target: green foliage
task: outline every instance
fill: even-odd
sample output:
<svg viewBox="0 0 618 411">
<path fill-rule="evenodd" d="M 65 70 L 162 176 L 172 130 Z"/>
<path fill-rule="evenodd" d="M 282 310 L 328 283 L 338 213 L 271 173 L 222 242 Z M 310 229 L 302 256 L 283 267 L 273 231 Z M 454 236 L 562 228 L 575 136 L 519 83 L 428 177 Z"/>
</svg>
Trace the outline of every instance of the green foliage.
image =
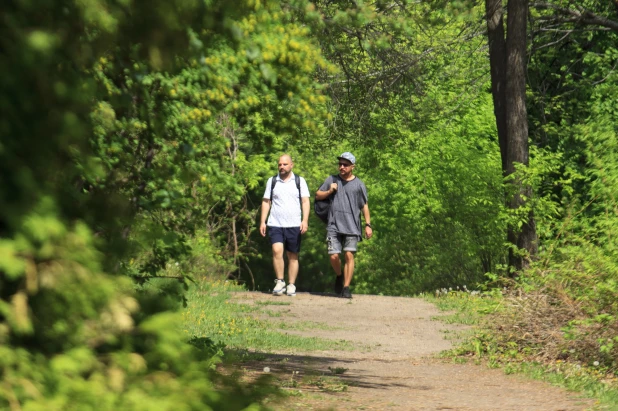
<svg viewBox="0 0 618 411">
<path fill-rule="evenodd" d="M 572 356 L 583 362 L 599 361 L 616 373 L 618 352 L 612 343 L 617 331 L 618 306 L 615 297 L 618 290 L 617 242 L 614 235 L 618 222 L 616 207 L 617 180 L 616 157 L 618 150 L 618 141 L 615 127 L 602 117 L 593 120 L 581 129 L 589 142 L 586 157 L 588 168 L 584 176 L 591 188 L 586 199 L 575 197 L 566 211 L 566 218 L 558 222 L 554 232 L 558 233 L 553 239 L 546 241 L 546 248 L 531 275 L 530 281 L 537 286 L 546 287 L 562 294 L 563 298 L 576 304 L 582 316 L 568 319 L 566 338 L 580 348 L 572 348 Z"/>
<path fill-rule="evenodd" d="M 562 64 L 559 77 L 545 77 L 543 88 L 551 90 L 552 99 L 547 99 L 546 92 L 532 94 L 533 113 L 542 108 L 542 123 L 533 123 L 532 138 L 546 148 L 538 151 L 550 155 L 536 156 L 538 165 L 547 169 L 543 177 L 534 182 L 540 205 L 534 212 L 539 214 L 541 250 L 538 261 L 526 276 L 525 283 L 526 290 L 537 290 L 557 300 L 567 313 L 559 317 L 555 326 L 563 331 L 557 334 L 557 350 L 547 355 L 587 365 L 595 363 L 616 374 L 618 353 L 614 344 L 617 327 L 616 285 L 618 278 L 616 231 L 618 224 L 616 197 L 618 190 L 618 158 L 617 131 L 613 116 L 618 80 L 613 72 L 615 49 L 603 45 L 611 44 L 616 37 L 615 33 L 599 31 L 576 34 L 558 55 L 554 50 L 533 56 L 532 77 L 534 85 L 541 74 L 554 69 L 553 64 Z M 595 44 L 591 49 L 583 44 Z"/>
<path fill-rule="evenodd" d="M 138 219 L 131 232 L 133 246 L 122 259 L 136 258 L 129 274 L 154 276 L 169 262 L 182 259 L 191 253 L 188 243 L 205 220 L 209 227 L 198 236 L 208 235 L 215 247 L 229 249 L 222 255 L 227 263 L 238 264 L 254 215 L 245 198 L 247 190 L 255 188 L 266 165 L 258 147 L 263 144 L 272 145 L 277 133 L 320 132 L 326 98 L 311 77 L 317 68 L 328 69 L 328 65 L 307 35 L 307 29 L 290 21 L 274 2 L 258 3 L 251 5 L 255 12 L 238 8 L 227 20 L 230 31 L 206 25 L 189 32 L 189 52 L 174 59 L 174 65 L 163 73 L 141 60 L 141 46 L 122 45 L 98 61 L 92 72 L 99 85 L 99 104 L 93 115 L 96 137 L 93 148 L 103 167 L 103 176 L 87 182 L 89 195 L 123 195 L 130 201 L 132 214 Z M 225 6 L 213 6 L 213 11 L 227 11 Z M 113 236 L 114 226 L 105 231 Z"/>
<path fill-rule="evenodd" d="M 538 259 L 520 279 L 515 292 L 504 299 L 504 309 L 489 316 L 482 331 L 464 349 L 489 358 L 494 364 L 504 364 L 514 361 L 513 369 L 518 369 L 521 362 L 538 362 L 567 378 L 572 378 L 576 381 L 608 381 L 610 387 L 618 371 L 618 351 L 615 346 L 618 333 L 618 315 L 616 299 L 618 277 L 615 233 L 618 216 L 616 212 L 616 154 L 618 150 L 616 128 L 603 114 L 592 118 L 575 130 L 588 148 L 582 152 L 584 159 L 578 179 L 563 180 L 556 183 L 562 186 L 563 197 L 557 198 L 549 188 L 535 185 L 537 192 L 545 192 L 547 196 L 537 198 L 534 203 L 543 225 L 542 247 Z M 540 167 L 531 167 L 526 178 L 537 183 L 552 181 L 551 173 L 544 174 L 543 169 L 558 173 L 555 167 L 558 162 L 547 161 Z M 577 193 L 582 182 L 590 187 L 584 195 Z M 608 387 L 601 387 L 601 393 Z"/>
<path fill-rule="evenodd" d="M 328 68 L 304 28 L 292 22 L 276 2 L 111 2 L 99 0 L 86 3 L 10 3 L 3 15 L 0 107 L 5 115 L 0 122 L 0 342 L 2 346 L 0 408 L 47 409 L 245 409 L 268 393 L 259 381 L 252 389 L 222 379 L 213 372 L 218 348 L 206 340 L 190 345 L 179 330 L 180 316 L 175 314 L 188 281 L 186 268 L 228 271 L 237 260 L 239 251 L 224 252 L 236 228 L 250 226 L 251 215 L 244 196 L 264 167 L 263 157 L 247 155 L 276 132 L 319 132 L 325 99 L 312 77 L 317 67 Z M 140 278 L 162 275 L 177 278 L 135 283 L 121 273 Z"/>
<path fill-rule="evenodd" d="M 498 290 L 490 293 L 451 292 L 438 298 L 425 297 L 430 301 L 435 303 L 441 310 L 450 312 L 446 316 L 442 315 L 435 318 L 445 321 L 463 324 L 476 324 L 475 328 L 463 334 L 460 344 L 455 348 L 442 354 L 444 358 L 449 358 L 458 363 L 472 360 L 478 364 L 484 364 L 492 368 L 500 368 L 507 374 L 518 373 L 562 387 L 598 400 L 598 405 L 611 407 L 615 405 L 618 395 L 616 376 L 598 362 L 582 363 L 574 363 L 561 354 L 559 359 L 543 358 L 540 354 L 543 349 L 554 346 L 556 341 L 549 336 L 556 333 L 552 323 L 558 317 L 556 308 L 541 313 L 538 307 L 548 302 L 548 295 L 528 294 L 518 296 L 512 293 Z M 546 329 L 541 332 L 536 327 L 546 325 Z M 557 301 L 550 301 L 545 307 L 550 307 Z M 522 316 L 522 311 L 528 313 Z"/>
<path fill-rule="evenodd" d="M 327 176 L 336 172 L 335 157 L 343 151 L 354 151 L 359 161 L 356 172 L 368 186 L 375 238 L 361 243 L 356 266 L 355 292 L 407 295 L 443 287 L 472 286 L 490 277 L 489 289 L 500 282 L 506 254 L 504 231 L 522 224 L 531 212 L 537 220 L 540 255 L 519 283 L 523 293 L 545 296 L 553 304 L 530 308 L 558 332 L 554 346 L 516 338 L 516 333 L 479 339 L 474 350 L 520 358 L 567 358 L 612 374 L 616 372 L 618 316 L 617 215 L 618 172 L 616 36 L 611 30 L 570 30 L 568 37 L 542 27 L 552 9 L 532 9 L 534 37 L 528 66 L 531 166 L 519 169 L 517 177 L 534 188 L 534 196 L 514 214 L 505 212 L 505 193 L 489 91 L 484 39 L 477 26 L 484 11 L 470 2 L 365 2 L 296 0 L 196 1 L 95 0 L 87 2 L 8 2 L 0 29 L 3 57 L 0 62 L 0 312 L 0 407 L 35 409 L 94 408 L 100 409 L 243 408 L 261 399 L 254 389 L 233 384 L 212 372 L 223 345 L 238 347 L 301 346 L 304 342 L 264 331 L 264 324 L 244 314 L 220 312 L 217 297 L 202 307 L 194 284 L 203 278 L 231 277 L 253 288 L 268 289 L 272 283 L 271 247 L 254 229 L 266 178 L 277 173 L 273 165 L 281 153 L 290 152 L 313 193 Z M 333 278 L 324 247 L 325 227 L 313 216 L 304 239 L 298 290 L 329 291 Z M 505 325 L 535 324 L 507 309 Z M 613 5 L 584 2 L 583 6 L 604 17 Z M 183 332 L 177 310 L 199 316 L 186 319 L 192 332 Z M 228 326 L 238 320 L 244 328 Z"/>
<path fill-rule="evenodd" d="M 452 9 L 444 5 L 411 2 L 390 8 L 367 3 L 351 6 L 346 2 L 316 2 L 316 7 L 327 16 L 324 22 L 314 22 L 320 30 L 317 34 L 325 55 L 340 66 L 338 74 L 322 76 L 329 84 L 333 111 L 337 113 L 331 128 L 331 141 L 315 148 L 315 142 L 299 142 L 283 149 L 299 152 L 295 157 L 297 170 L 305 177 L 313 193 L 329 174 L 337 173 L 335 157 L 344 151 L 352 151 L 359 159 L 355 172 L 367 184 L 375 238 L 360 243 L 353 285 L 358 292 L 410 295 L 443 286 L 470 285 L 483 281 L 485 272 L 494 271 L 504 260 L 503 233 L 508 219 L 504 212 L 500 162 L 491 103 L 484 77 L 483 56 L 478 50 L 484 38 L 478 36 L 460 37 L 481 10 L 473 9 L 454 18 Z M 324 246 L 325 231 L 320 221 L 311 219 L 309 230 L 303 240 L 299 290 L 331 291 L 333 277 Z M 272 265 L 268 259 L 270 252 L 267 244 L 259 249 L 260 262 L 252 259 L 256 280 L 264 290 L 272 285 Z M 350 16 L 344 11 L 352 6 Z M 265 241 L 256 236 L 254 242 Z"/>
<path fill-rule="evenodd" d="M 410 133 L 376 158 L 377 168 L 366 180 L 369 189 L 372 223 L 375 227 L 375 239 L 370 240 L 359 253 L 359 289 L 372 293 L 381 292 L 386 286 L 390 293 L 409 295 L 442 287 L 470 285 L 483 281 L 483 274 L 492 270 L 501 260 L 503 219 L 499 152 L 487 137 L 493 131 L 490 100 L 471 105 L 469 112 L 461 112 L 458 124 L 436 122 L 431 130 L 421 133 Z"/>
</svg>

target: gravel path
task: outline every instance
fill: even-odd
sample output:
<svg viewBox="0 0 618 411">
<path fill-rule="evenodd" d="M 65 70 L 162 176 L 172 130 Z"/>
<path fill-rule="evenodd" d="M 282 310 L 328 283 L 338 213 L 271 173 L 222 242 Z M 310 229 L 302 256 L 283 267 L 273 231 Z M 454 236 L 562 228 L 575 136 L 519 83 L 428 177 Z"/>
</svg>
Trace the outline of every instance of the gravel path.
<svg viewBox="0 0 618 411">
<path fill-rule="evenodd" d="M 348 386 L 344 392 L 337 392 L 336 386 L 326 390 L 308 387 L 294 387 L 303 394 L 289 397 L 284 403 L 272 405 L 274 409 L 297 410 L 467 410 L 570 411 L 590 409 L 592 402 L 578 397 L 574 394 L 538 381 L 529 381 L 520 376 L 506 375 L 500 370 L 493 370 L 471 364 L 456 364 L 436 358 L 436 354 L 453 346 L 447 337 L 452 337 L 465 328 L 448 325 L 431 319 L 441 314 L 434 306 L 421 299 L 413 298 L 355 295 L 351 301 L 328 295 L 298 293 L 296 297 L 278 297 L 263 293 L 247 292 L 234 295 L 238 303 L 253 303 L 257 301 L 289 302 L 289 305 L 261 305 L 262 309 L 282 313 L 280 320 L 288 322 L 313 322 L 325 326 L 286 333 L 349 341 L 357 348 L 351 351 L 281 352 L 245 366 L 245 372 L 258 374 L 267 366 L 279 378 L 301 380 L 303 375 L 316 375 L 333 376 L 332 369 L 347 369 L 337 376 Z"/>
</svg>

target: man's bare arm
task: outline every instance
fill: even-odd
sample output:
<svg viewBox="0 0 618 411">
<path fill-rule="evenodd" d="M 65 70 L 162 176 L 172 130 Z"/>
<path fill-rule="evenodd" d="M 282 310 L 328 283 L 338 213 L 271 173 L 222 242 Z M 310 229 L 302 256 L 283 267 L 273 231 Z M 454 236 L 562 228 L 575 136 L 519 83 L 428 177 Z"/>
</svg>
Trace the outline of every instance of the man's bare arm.
<svg viewBox="0 0 618 411">
<path fill-rule="evenodd" d="M 310 202 L 309 197 L 303 197 L 301 200 L 302 218 L 301 227 L 300 225 L 301 233 L 302 234 L 303 234 L 307 231 L 308 227 L 308 221 L 310 209 Z"/>
<path fill-rule="evenodd" d="M 260 229 L 260 231 L 261 235 L 265 237 L 266 235 L 266 220 L 270 209 L 271 203 L 270 199 L 264 198 L 263 199 L 261 207 Z"/>
<path fill-rule="evenodd" d="M 367 203 L 366 202 L 362 209 L 363 217 L 364 215 L 365 224 L 366 224 L 370 225 L 371 223 L 370 213 L 369 208 Z M 365 225 L 365 234 L 367 239 L 371 238 L 373 233 L 372 228 L 373 227 Z"/>
<path fill-rule="evenodd" d="M 316 200 L 324 200 L 330 196 L 332 194 L 337 191 L 338 185 L 337 187 L 337 183 L 332 183 L 331 186 L 328 191 L 322 191 L 318 190 L 316 193 Z"/>
</svg>

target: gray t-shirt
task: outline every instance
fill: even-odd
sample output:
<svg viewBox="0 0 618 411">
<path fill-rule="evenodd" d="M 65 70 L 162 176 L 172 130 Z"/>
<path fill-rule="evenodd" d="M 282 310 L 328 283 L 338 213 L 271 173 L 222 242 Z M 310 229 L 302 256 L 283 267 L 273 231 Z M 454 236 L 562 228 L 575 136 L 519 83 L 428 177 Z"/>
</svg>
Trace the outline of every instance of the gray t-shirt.
<svg viewBox="0 0 618 411">
<path fill-rule="evenodd" d="M 338 190 L 332 195 L 333 199 L 329 213 L 327 228 L 327 232 L 334 232 L 347 235 L 356 235 L 362 239 L 360 210 L 364 207 L 368 200 L 367 190 L 365 184 L 357 177 L 350 181 L 342 181 L 339 176 L 334 177 L 330 175 L 318 190 L 327 192 L 334 181 L 338 184 Z"/>
</svg>

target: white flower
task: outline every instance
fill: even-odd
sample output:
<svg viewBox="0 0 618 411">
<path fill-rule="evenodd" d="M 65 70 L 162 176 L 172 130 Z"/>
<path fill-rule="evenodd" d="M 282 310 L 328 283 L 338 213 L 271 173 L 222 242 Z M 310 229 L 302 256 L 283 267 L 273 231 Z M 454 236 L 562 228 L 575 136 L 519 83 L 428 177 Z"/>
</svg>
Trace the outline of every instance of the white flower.
<svg viewBox="0 0 618 411">
<path fill-rule="evenodd" d="M 594 361 L 593 364 L 595 366 L 599 366 L 599 361 Z"/>
<path fill-rule="evenodd" d="M 270 372 L 270 368 L 268 367 L 264 367 L 264 371 L 265 373 L 269 373 Z"/>
</svg>

